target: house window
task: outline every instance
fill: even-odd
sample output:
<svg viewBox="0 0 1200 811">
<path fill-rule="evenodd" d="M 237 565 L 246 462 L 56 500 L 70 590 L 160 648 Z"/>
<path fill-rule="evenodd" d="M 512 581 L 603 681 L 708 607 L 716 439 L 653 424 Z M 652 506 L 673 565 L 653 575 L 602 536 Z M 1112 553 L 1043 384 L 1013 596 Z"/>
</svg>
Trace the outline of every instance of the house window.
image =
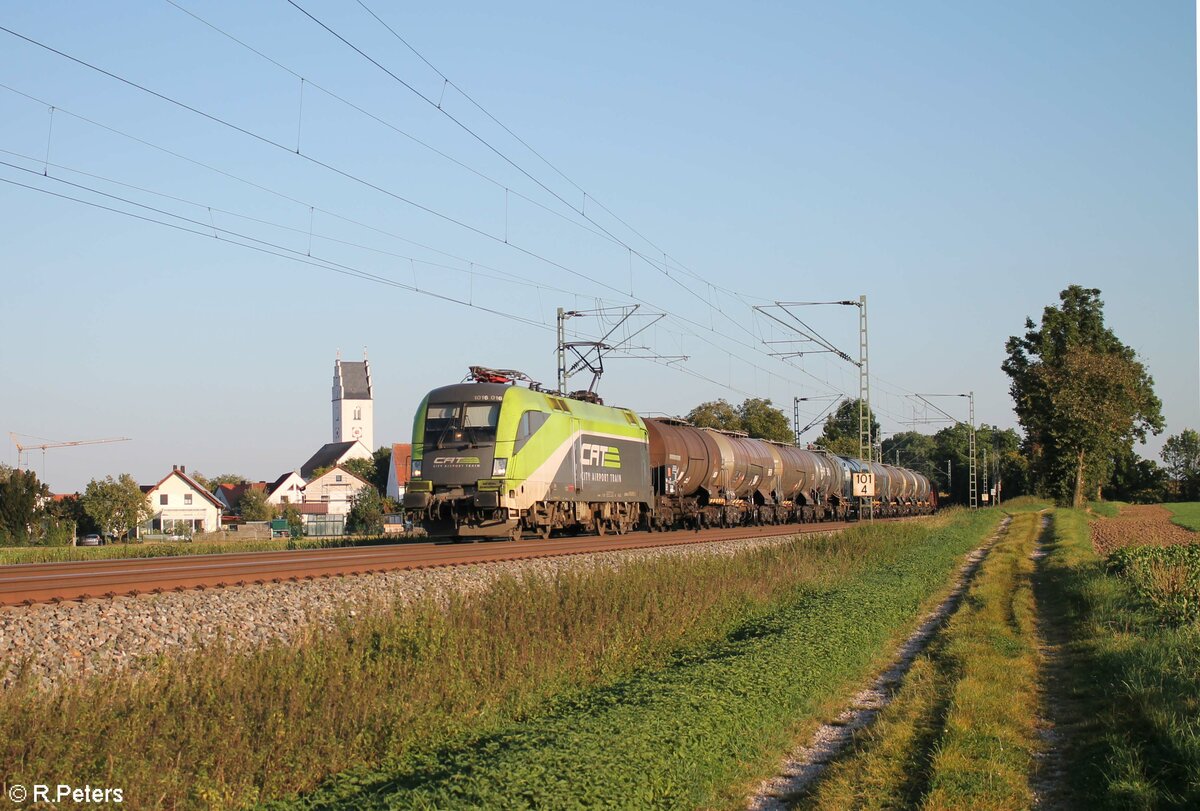
<svg viewBox="0 0 1200 811">
<path fill-rule="evenodd" d="M 323 494 L 321 498 L 322 502 L 327 502 L 331 499 L 330 498 L 328 494 Z"/>
<path fill-rule="evenodd" d="M 184 505 L 191 505 L 193 502 L 193 495 L 189 493 L 184 494 Z"/>
<path fill-rule="evenodd" d="M 341 474 L 336 474 L 335 477 L 335 482 L 340 483 L 344 480 Z"/>
<path fill-rule="evenodd" d="M 168 494 L 160 494 L 160 506 L 164 506 L 168 505 Z"/>
<path fill-rule="evenodd" d="M 281 503 L 285 504 L 289 503 L 289 498 L 287 495 L 283 495 L 282 497 L 281 495 Z"/>
<path fill-rule="evenodd" d="M 355 407 L 353 413 L 353 420 L 357 421 L 361 420 L 361 407 Z"/>
</svg>

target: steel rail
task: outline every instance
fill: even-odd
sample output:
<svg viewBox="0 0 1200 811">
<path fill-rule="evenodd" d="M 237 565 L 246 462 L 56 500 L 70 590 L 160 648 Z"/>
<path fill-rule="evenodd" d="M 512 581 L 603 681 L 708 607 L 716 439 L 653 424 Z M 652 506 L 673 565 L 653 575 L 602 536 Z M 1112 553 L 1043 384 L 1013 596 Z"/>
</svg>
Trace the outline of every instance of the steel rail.
<svg viewBox="0 0 1200 811">
<path fill-rule="evenodd" d="M 411 570 L 660 547 L 837 531 L 850 525 L 842 521 L 818 524 L 779 525 L 655 533 L 638 532 L 625 535 L 563 537 L 544 540 L 503 541 L 467 544 L 411 543 L 326 549 L 189 555 L 182 556 L 0 565 L 0 606 L 6 606 L 218 587 L 255 585 L 401 570 Z"/>
</svg>

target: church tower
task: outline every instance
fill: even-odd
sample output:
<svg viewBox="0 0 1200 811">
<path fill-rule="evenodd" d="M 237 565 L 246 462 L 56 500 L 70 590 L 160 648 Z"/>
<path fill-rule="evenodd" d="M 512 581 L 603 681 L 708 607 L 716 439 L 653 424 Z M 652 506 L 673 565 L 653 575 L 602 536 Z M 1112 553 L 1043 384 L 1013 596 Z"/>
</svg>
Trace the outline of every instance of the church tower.
<svg viewBox="0 0 1200 811">
<path fill-rule="evenodd" d="M 372 388 L 369 365 L 364 353 L 364 359 L 360 362 L 342 361 L 339 354 L 335 362 L 332 392 L 332 408 L 333 422 L 332 441 L 336 443 L 361 440 L 368 450 L 373 450 L 373 411 Z"/>
</svg>

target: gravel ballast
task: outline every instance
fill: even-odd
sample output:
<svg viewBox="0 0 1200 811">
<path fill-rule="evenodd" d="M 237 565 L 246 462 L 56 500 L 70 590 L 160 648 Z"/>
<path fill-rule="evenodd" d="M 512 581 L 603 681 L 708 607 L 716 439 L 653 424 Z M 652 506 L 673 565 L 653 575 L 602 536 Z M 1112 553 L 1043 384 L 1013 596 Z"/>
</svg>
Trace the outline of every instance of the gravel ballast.
<svg viewBox="0 0 1200 811">
<path fill-rule="evenodd" d="M 616 568 L 650 558 L 732 555 L 752 549 L 789 542 L 792 535 L 767 538 L 716 542 L 406 571 L 399 571 L 254 586 L 223 588 L 6 608 L 0 608 L 0 689 L 13 685 L 22 669 L 29 669 L 36 685 L 46 690 L 86 676 L 118 673 L 132 676 L 163 654 L 200 650 L 214 643 L 245 651 L 266 644 L 294 642 L 315 628 L 328 627 L 364 611 L 381 609 L 393 603 L 443 597 L 453 591 L 469 593 L 485 589 L 503 575 L 551 577 L 560 572 L 583 567 Z"/>
</svg>

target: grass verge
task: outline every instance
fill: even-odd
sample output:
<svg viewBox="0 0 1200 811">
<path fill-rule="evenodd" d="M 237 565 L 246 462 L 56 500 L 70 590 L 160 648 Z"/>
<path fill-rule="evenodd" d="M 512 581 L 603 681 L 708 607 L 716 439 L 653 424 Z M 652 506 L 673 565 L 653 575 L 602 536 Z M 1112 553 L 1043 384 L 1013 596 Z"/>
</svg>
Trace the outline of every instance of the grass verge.
<svg viewBox="0 0 1200 811">
<path fill-rule="evenodd" d="M 577 805 L 640 808 L 718 806 L 743 801 L 746 781 L 776 768 L 780 754 L 788 749 L 797 726 L 809 721 L 819 707 L 864 678 L 900 629 L 909 625 L 930 596 L 945 587 L 948 575 L 961 554 L 978 544 L 997 521 L 997 514 L 961 514 L 938 528 L 861 528 L 833 542 L 840 548 L 850 540 L 863 566 L 820 580 L 809 580 L 766 611 L 737 623 L 724 635 L 677 651 L 657 667 L 643 668 L 630 677 L 557 699 L 542 710 L 481 734 L 467 733 L 438 747 L 416 748 L 406 756 L 338 776 L 313 793 L 274 804 L 271 808 L 348 808 L 570 807 Z M 861 547 L 861 540 L 874 536 L 878 542 Z"/>
<path fill-rule="evenodd" d="M 1069 729 L 1066 751 L 1068 789 L 1080 807 L 1121 809 L 1200 808 L 1200 653 L 1200 627 L 1195 622 L 1178 626 L 1165 625 L 1128 580 L 1108 574 L 1103 561 L 1092 551 L 1086 514 L 1071 510 L 1059 510 L 1054 513 L 1052 543 L 1045 561 L 1038 601 L 1050 620 L 1065 628 L 1070 641 L 1062 654 Z"/>
<path fill-rule="evenodd" d="M 1028 780 L 1037 746 L 1038 656 L 1030 555 L 1040 532 L 1040 516 L 1026 512 L 1016 516 L 1006 536 L 993 547 L 970 587 L 960 608 L 915 661 L 900 691 L 874 724 L 857 734 L 853 751 L 833 765 L 808 796 L 797 801 L 798 807 L 825 809 L 902 807 L 941 808 L 1028 808 L 1033 800 Z"/>
<path fill-rule="evenodd" d="M 158 668 L 132 682 L 99 678 L 44 695 L 26 685 L 0 693 L 0 766 L 13 783 L 52 773 L 67 782 L 123 786 L 130 807 L 231 808 L 312 789 L 324 776 L 366 763 L 369 768 L 331 782 L 305 802 L 358 806 L 399 779 L 420 784 L 410 795 L 436 798 L 432 806 L 538 797 L 604 797 L 627 806 L 635 795 L 677 805 L 744 778 L 749 759 L 786 748 L 786 724 L 833 684 L 862 668 L 893 629 L 911 618 L 925 596 L 943 586 L 953 561 L 994 526 L 996 515 L 956 513 L 927 521 L 857 527 L 838 536 L 807 538 L 726 558 L 657 558 L 615 571 L 582 568 L 548 579 L 504 580 L 483 594 L 403 605 L 314 633 L 304 643 L 241 654 L 218 651 L 163 659 Z"/>
<path fill-rule="evenodd" d="M 1106 518 L 1112 518 L 1117 516 L 1123 507 L 1128 506 L 1127 503 L 1118 501 L 1089 501 L 1086 508 L 1095 515 Z"/>
<path fill-rule="evenodd" d="M 1200 532 L 1200 502 L 1185 502 L 1183 503 L 1167 503 L 1163 505 L 1172 513 L 1172 522 L 1195 532 Z"/>
</svg>

